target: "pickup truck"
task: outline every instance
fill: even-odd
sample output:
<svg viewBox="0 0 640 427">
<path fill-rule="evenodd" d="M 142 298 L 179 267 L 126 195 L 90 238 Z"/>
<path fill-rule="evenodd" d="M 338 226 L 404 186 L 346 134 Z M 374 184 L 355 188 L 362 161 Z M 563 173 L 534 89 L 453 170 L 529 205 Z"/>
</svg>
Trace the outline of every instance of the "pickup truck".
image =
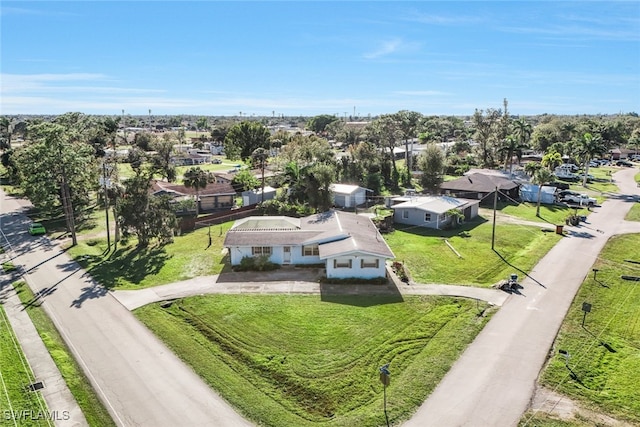
<svg viewBox="0 0 640 427">
<path fill-rule="evenodd" d="M 584 205 L 589 206 L 594 206 L 597 202 L 595 198 L 592 198 L 585 194 L 567 194 L 563 197 L 563 201 L 567 203 L 571 203 L 578 204 L 582 206 Z"/>
</svg>

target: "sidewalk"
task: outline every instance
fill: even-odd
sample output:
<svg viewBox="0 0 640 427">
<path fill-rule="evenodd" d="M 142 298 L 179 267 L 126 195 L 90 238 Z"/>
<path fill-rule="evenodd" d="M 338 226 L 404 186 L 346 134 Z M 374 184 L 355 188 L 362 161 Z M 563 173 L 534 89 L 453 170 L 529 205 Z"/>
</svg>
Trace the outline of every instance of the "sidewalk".
<svg viewBox="0 0 640 427">
<path fill-rule="evenodd" d="M 47 405 L 48 414 L 41 414 L 45 416 L 50 416 L 54 421 L 56 426 L 63 427 L 73 427 L 88 426 L 86 419 L 44 344 L 12 285 L 15 280 L 27 280 L 25 276 L 7 274 L 3 274 L 0 283 L 0 302 L 4 308 L 12 328 L 26 358 L 35 378 L 34 382 L 42 381 L 45 387 L 36 393 L 41 393 Z M 10 258 L 12 251 L 7 247 L 5 253 L 0 255 L 0 262 Z M 30 408 L 11 408 L 18 414 Z M 6 240 L 3 235 L 2 240 Z"/>
<path fill-rule="evenodd" d="M 316 281 L 283 280 L 269 281 L 269 273 L 261 272 L 259 277 L 246 277 L 247 281 L 219 282 L 220 276 L 216 275 L 199 277 L 181 282 L 137 290 L 117 290 L 110 293 L 130 311 L 150 303 L 204 294 L 252 294 L 345 295 L 430 295 L 464 297 L 486 301 L 493 305 L 500 306 L 506 301 L 510 294 L 496 289 L 480 288 L 465 286 L 431 284 L 369 285 L 333 285 L 321 284 Z M 290 275 L 293 279 L 297 273 L 293 270 Z M 285 277 L 283 272 L 279 271 L 278 276 Z"/>
</svg>

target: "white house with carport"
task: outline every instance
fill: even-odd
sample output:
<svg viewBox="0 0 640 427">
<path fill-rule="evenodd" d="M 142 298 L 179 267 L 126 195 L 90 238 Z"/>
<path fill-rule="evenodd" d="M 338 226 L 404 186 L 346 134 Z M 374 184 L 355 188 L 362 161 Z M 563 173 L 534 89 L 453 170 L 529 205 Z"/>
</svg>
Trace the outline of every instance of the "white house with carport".
<svg viewBox="0 0 640 427">
<path fill-rule="evenodd" d="M 331 184 L 330 189 L 332 193 L 335 206 L 345 208 L 352 208 L 364 204 L 367 198 L 367 192 L 371 192 L 373 191 L 356 185 L 344 184 Z"/>
<path fill-rule="evenodd" d="M 459 199 L 447 196 L 424 196 L 422 197 L 401 197 L 393 199 L 393 201 L 400 202 L 389 207 L 394 210 L 394 222 L 402 224 L 419 226 L 437 229 L 441 229 L 450 224 L 454 221 L 454 216 L 447 213 L 451 210 L 454 209 L 462 213 L 466 220 L 472 219 L 478 215 L 479 200 Z"/>
<path fill-rule="evenodd" d="M 237 220 L 225 236 L 224 245 L 229 250 L 231 265 L 238 265 L 244 257 L 268 256 L 270 262 L 283 265 L 325 264 L 327 278 L 353 278 L 372 279 L 386 276 L 385 261 L 395 256 L 371 220 L 367 217 L 345 212 L 332 211 L 334 210 L 301 218 L 295 218 L 283 216 L 256 216 Z"/>
</svg>

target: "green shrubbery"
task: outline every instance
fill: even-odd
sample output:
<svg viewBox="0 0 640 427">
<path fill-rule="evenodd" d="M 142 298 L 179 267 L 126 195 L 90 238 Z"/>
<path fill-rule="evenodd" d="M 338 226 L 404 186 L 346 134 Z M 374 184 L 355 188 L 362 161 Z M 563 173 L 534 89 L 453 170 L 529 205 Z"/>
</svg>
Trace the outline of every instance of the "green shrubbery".
<svg viewBox="0 0 640 427">
<path fill-rule="evenodd" d="M 271 271 L 280 268 L 279 265 L 269 261 L 269 256 L 264 255 L 257 257 L 245 257 L 241 259 L 240 264 L 233 268 L 237 271 Z"/>
<path fill-rule="evenodd" d="M 258 213 L 262 215 L 282 215 L 296 217 L 301 217 L 310 215 L 314 213 L 314 209 L 307 205 L 288 203 L 277 199 L 273 199 L 264 202 L 257 207 Z"/>
</svg>

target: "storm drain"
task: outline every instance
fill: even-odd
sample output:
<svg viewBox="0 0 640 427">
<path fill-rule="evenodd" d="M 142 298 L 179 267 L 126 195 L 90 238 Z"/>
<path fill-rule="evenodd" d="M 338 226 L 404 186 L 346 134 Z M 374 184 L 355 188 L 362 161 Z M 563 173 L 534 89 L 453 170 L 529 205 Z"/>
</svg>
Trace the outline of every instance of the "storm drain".
<svg viewBox="0 0 640 427">
<path fill-rule="evenodd" d="M 41 381 L 39 381 L 28 385 L 27 388 L 30 391 L 37 391 L 42 389 L 45 387 L 43 382 Z"/>
</svg>

